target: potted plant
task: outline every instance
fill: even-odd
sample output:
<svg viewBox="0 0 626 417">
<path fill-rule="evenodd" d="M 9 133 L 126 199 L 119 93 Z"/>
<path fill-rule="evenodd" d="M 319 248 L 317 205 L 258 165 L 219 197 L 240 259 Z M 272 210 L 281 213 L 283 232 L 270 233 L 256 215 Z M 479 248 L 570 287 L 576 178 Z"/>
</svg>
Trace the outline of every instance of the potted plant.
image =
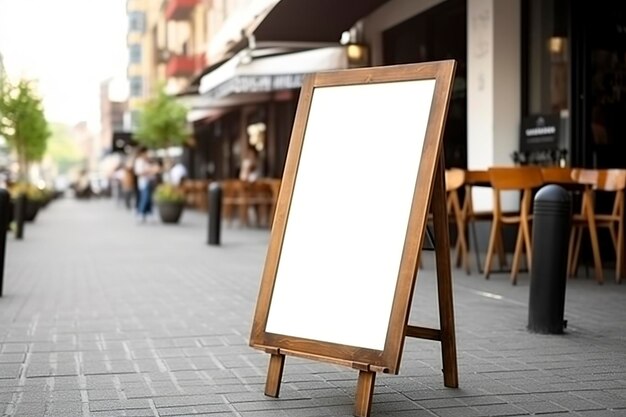
<svg viewBox="0 0 626 417">
<path fill-rule="evenodd" d="M 163 223 L 179 223 L 185 204 L 185 194 L 180 188 L 168 183 L 163 183 L 156 187 L 154 196 L 160 217 Z"/>
<path fill-rule="evenodd" d="M 163 149 L 165 153 L 165 167 L 171 167 L 169 152 L 169 148 L 175 146 L 182 146 L 190 137 L 189 125 L 187 119 L 187 108 L 179 103 L 176 98 L 167 94 L 162 86 L 155 96 L 147 101 L 140 113 L 138 127 L 134 137 L 139 144 L 152 149 Z M 169 213 L 173 205 L 177 206 L 176 210 L 182 210 L 184 206 L 184 196 L 183 192 L 170 184 L 164 184 L 155 190 L 155 201 L 163 222 L 169 223 L 179 221 L 170 221 L 174 217 L 163 218 L 163 213 Z"/>
<path fill-rule="evenodd" d="M 39 210 L 44 204 L 46 196 L 44 192 L 32 184 L 24 182 L 18 182 L 10 187 L 10 193 L 13 200 L 14 200 L 20 195 L 24 194 L 26 198 L 25 216 L 24 220 L 31 222 L 35 220 Z"/>
</svg>

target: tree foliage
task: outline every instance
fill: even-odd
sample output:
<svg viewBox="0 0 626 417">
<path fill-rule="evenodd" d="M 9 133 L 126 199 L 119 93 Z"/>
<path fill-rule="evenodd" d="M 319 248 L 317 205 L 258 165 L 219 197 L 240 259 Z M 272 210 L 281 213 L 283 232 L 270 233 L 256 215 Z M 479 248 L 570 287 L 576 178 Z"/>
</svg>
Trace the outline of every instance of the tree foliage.
<svg viewBox="0 0 626 417">
<path fill-rule="evenodd" d="M 138 128 L 134 136 L 137 142 L 149 148 L 167 148 L 173 146 L 180 146 L 188 139 L 190 134 L 187 121 L 187 109 L 174 98 L 166 93 L 164 88 L 160 88 L 156 96 L 146 102 L 140 114 Z"/>
<path fill-rule="evenodd" d="M 21 180 L 26 180 L 29 164 L 41 160 L 45 154 L 47 140 L 50 135 L 48 123 L 45 117 L 41 100 L 36 94 L 31 82 L 21 79 L 16 85 L 4 79 L 0 93 L 0 133 L 6 140 L 10 148 L 16 153 L 18 160 Z"/>
</svg>

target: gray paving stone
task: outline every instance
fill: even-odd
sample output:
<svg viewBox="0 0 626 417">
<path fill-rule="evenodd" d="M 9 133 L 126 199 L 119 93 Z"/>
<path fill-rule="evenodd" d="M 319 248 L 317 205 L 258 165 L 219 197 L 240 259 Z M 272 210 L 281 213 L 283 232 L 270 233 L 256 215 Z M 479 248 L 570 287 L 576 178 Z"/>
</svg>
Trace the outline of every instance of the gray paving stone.
<svg viewBox="0 0 626 417">
<path fill-rule="evenodd" d="M 5 296 L 0 301 L 0 409 L 8 416 L 84 417 L 243 416 L 335 417 L 352 415 L 357 373 L 352 369 L 290 357 L 287 361 L 279 400 L 263 396 L 268 355 L 248 347 L 248 337 L 269 235 L 267 230 L 224 228 L 221 248 L 205 245 L 206 214 L 187 211 L 180 226 L 166 228 L 159 224 L 136 225 L 132 216 L 106 199 L 86 202 L 65 200 L 52 203 L 29 229 L 21 243 L 9 237 L 5 278 Z M 624 334 L 626 287 L 607 282 L 603 287 L 584 279 L 568 281 L 566 311 L 569 324 L 566 335 L 536 335 L 527 332 L 528 275 L 523 273 L 515 287 L 497 273 L 488 281 L 476 274 L 470 275 L 454 270 L 460 388 L 443 388 L 440 347 L 435 343 L 410 339 L 406 341 L 400 374 L 377 376 L 372 416 L 431 416 L 536 415 L 620 416 L 626 414 L 626 348 Z M 420 270 L 410 321 L 436 328 L 438 324 L 435 282 L 431 260 L 426 256 L 424 268 Z M 485 297 L 484 293 L 497 294 L 501 299 Z"/>
</svg>

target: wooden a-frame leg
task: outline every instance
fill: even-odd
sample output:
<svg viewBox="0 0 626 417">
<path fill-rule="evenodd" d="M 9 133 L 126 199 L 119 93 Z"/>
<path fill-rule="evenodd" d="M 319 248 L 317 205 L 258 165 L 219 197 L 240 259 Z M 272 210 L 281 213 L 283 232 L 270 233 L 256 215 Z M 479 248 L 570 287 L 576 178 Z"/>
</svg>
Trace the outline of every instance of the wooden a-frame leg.
<svg viewBox="0 0 626 417">
<path fill-rule="evenodd" d="M 276 398 L 279 396 L 280 388 L 284 366 L 285 356 L 281 354 L 271 354 L 268 370 L 265 389 L 265 395 Z"/>
<path fill-rule="evenodd" d="M 437 281 L 440 319 L 443 370 L 445 387 L 458 388 L 458 375 L 456 349 L 452 282 L 449 250 L 448 217 L 445 210 L 446 206 L 445 183 L 445 173 L 442 154 L 438 161 L 432 199 L 434 231 L 435 235 L 435 248 Z"/>
<path fill-rule="evenodd" d="M 356 393 L 354 416 L 359 417 L 369 417 L 371 410 L 373 393 L 374 391 L 376 373 L 372 371 L 364 371 L 359 371 Z"/>
</svg>

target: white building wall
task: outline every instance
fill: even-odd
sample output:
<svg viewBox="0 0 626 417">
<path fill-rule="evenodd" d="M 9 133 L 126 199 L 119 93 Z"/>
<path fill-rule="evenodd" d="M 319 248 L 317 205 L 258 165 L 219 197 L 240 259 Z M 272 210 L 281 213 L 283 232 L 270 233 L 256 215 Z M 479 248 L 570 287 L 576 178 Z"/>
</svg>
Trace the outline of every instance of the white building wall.
<svg viewBox="0 0 626 417">
<path fill-rule="evenodd" d="M 511 153 L 518 149 L 518 140 L 521 109 L 521 32 L 521 9 L 520 0 L 467 0 L 468 30 L 467 38 L 468 46 L 468 168 L 480 170 L 497 165 L 512 165 Z M 477 188 L 474 192 L 475 210 L 487 210 L 492 208 L 491 190 Z M 519 200 L 516 195 L 507 196 L 505 208 L 514 208 Z"/>
</svg>

